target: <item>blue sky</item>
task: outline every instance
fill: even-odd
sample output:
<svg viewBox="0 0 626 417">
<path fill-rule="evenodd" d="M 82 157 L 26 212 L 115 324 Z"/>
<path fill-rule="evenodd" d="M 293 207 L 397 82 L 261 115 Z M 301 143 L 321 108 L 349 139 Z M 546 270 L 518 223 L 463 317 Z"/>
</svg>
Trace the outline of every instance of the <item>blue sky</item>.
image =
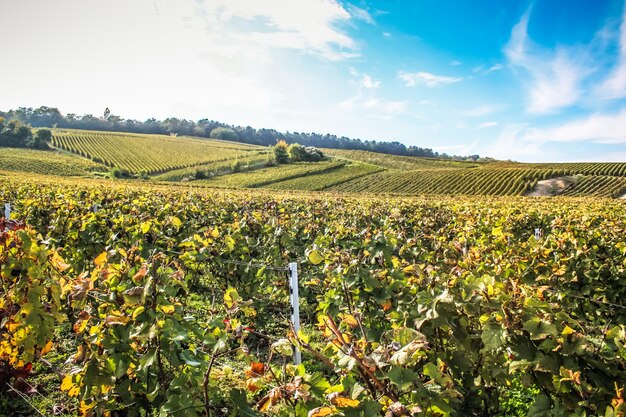
<svg viewBox="0 0 626 417">
<path fill-rule="evenodd" d="M 0 0 L 0 36 L 8 46 L 0 59 L 0 79 L 4 80 L 0 101 L 0 109 L 45 105 L 58 107 L 65 112 L 101 114 L 105 106 L 124 117 L 144 119 L 150 117 L 208 118 L 229 123 L 284 130 L 330 133 L 365 139 L 394 140 L 453 154 L 475 154 L 522 161 L 626 161 L 626 27 L 623 0 L 476 0 L 350 1 L 318 0 L 109 0 L 59 0 L 51 3 L 32 0 Z"/>
</svg>

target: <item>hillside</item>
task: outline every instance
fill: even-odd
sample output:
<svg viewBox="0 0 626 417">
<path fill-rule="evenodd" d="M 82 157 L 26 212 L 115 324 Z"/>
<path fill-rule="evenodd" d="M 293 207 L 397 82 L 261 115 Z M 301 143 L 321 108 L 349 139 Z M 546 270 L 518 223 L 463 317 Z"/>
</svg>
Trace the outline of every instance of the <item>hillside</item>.
<svg viewBox="0 0 626 417">
<path fill-rule="evenodd" d="M 620 197 L 626 193 L 626 163 L 522 163 L 498 161 L 488 162 L 455 161 L 446 159 L 400 156 L 355 150 L 322 149 L 327 159 L 320 162 L 304 162 L 275 166 L 267 164 L 273 154 L 270 148 L 223 140 L 173 136 L 55 129 L 52 144 L 58 151 L 46 151 L 7 149 L 0 158 L 0 170 L 30 172 L 63 176 L 87 176 L 102 175 L 115 167 L 127 172 L 129 176 L 141 175 L 154 181 L 175 182 L 184 181 L 193 186 L 217 188 L 263 188 L 275 190 L 327 191 L 346 193 L 406 195 L 507 195 Z"/>
<path fill-rule="evenodd" d="M 175 137 L 163 135 L 148 135 L 108 132 L 100 132 L 73 130 L 54 130 L 52 143 L 55 147 L 77 154 L 108 166 L 124 169 L 132 173 L 144 172 L 148 174 L 154 174 L 195 165 L 228 160 L 260 153 L 264 149 L 257 146 L 219 140 L 203 139 L 187 137 Z"/>
<path fill-rule="evenodd" d="M 106 167 L 75 155 L 56 151 L 47 151 L 30 149 L 14 148 L 2 148 L 0 152 L 0 170 L 12 171 L 63 176 L 88 176 L 94 173 L 107 171 Z"/>
</svg>

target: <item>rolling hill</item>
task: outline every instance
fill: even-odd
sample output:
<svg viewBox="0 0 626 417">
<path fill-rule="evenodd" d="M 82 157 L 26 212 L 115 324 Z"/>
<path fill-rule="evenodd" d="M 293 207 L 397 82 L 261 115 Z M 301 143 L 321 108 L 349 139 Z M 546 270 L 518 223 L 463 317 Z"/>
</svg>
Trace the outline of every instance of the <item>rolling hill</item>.
<svg viewBox="0 0 626 417">
<path fill-rule="evenodd" d="M 53 151 L 42 151 L 6 148 L 0 158 L 0 170 L 29 172 L 63 176 L 88 176 L 101 175 L 116 166 L 134 176 L 140 173 L 154 181 L 175 183 L 182 181 L 194 186 L 217 188 L 262 188 L 273 190 L 327 191 L 345 193 L 405 195 L 544 195 L 587 196 L 616 198 L 626 194 L 626 163 L 520 163 L 504 161 L 478 162 L 390 155 L 357 150 L 324 149 L 326 160 L 319 162 L 302 162 L 268 167 L 268 160 L 273 155 L 270 148 L 222 140 L 172 136 L 55 129 L 53 133 Z M 558 187 L 551 185 L 562 178 L 568 178 Z"/>
</svg>

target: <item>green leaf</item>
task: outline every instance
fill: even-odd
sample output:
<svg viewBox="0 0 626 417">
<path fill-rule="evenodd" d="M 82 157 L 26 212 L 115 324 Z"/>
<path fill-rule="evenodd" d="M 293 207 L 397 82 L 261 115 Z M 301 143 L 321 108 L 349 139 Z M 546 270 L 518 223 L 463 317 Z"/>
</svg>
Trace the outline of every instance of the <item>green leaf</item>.
<svg viewBox="0 0 626 417">
<path fill-rule="evenodd" d="M 235 407 L 233 415 L 245 417 L 258 417 L 258 414 L 248 405 L 248 401 L 245 392 L 241 390 L 237 389 L 233 389 L 230 393 L 230 399 L 233 406 Z"/>
<path fill-rule="evenodd" d="M 530 408 L 527 414 L 527 417 L 544 417 L 549 415 L 552 408 L 552 402 L 548 396 L 544 395 L 540 395 L 535 401 Z"/>
<path fill-rule="evenodd" d="M 494 323 L 487 323 L 483 329 L 481 336 L 482 341 L 484 346 L 484 350 L 494 350 L 500 347 L 504 344 L 506 334 L 504 329 L 498 324 Z"/>
<path fill-rule="evenodd" d="M 388 373 L 389 379 L 403 391 L 408 389 L 412 386 L 414 381 L 419 379 L 419 375 L 410 369 L 406 369 L 401 367 L 393 367 Z"/>
<path fill-rule="evenodd" d="M 180 353 L 180 355 L 181 359 L 188 365 L 193 367 L 197 367 L 201 365 L 201 362 L 200 362 L 194 358 L 193 357 L 189 351 L 184 351 Z"/>
<path fill-rule="evenodd" d="M 558 336 L 558 331 L 555 325 L 551 323 L 544 321 L 537 317 L 534 317 L 524 323 L 523 327 L 530 333 L 531 339 L 535 340 L 548 338 L 549 335 L 554 337 Z"/>
</svg>

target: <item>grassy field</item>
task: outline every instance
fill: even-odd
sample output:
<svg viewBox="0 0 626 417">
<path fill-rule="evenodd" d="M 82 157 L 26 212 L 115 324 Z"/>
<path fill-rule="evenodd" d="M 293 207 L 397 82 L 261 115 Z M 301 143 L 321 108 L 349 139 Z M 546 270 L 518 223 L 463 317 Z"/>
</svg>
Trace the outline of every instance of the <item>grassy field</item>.
<svg viewBox="0 0 626 417">
<path fill-rule="evenodd" d="M 124 133 L 83 131 L 75 130 L 53 130 L 53 144 L 56 147 L 79 155 L 110 167 L 117 167 L 133 173 L 144 172 L 148 174 L 155 174 L 191 166 L 234 159 L 248 156 L 250 152 L 259 152 L 265 148 L 256 146 L 227 141 L 158 135 L 144 135 Z"/>
<path fill-rule="evenodd" d="M 56 151 L 47 151 L 17 148 L 0 148 L 0 170 L 26 172 L 41 174 L 64 176 L 86 176 L 98 172 L 109 171 L 106 167 L 86 159 L 73 155 Z"/>
</svg>

